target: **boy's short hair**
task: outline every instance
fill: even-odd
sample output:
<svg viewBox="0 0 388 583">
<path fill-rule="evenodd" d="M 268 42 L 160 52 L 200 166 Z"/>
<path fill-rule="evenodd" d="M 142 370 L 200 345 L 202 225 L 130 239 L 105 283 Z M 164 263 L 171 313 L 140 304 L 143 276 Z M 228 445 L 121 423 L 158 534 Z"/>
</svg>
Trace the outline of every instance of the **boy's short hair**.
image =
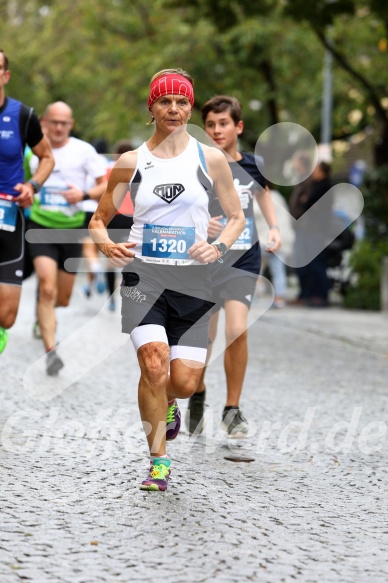
<svg viewBox="0 0 388 583">
<path fill-rule="evenodd" d="M 230 96 L 222 95 L 217 95 L 212 98 L 205 103 L 201 108 L 201 112 L 203 123 L 205 123 L 207 117 L 210 112 L 219 113 L 226 111 L 228 111 L 236 126 L 242 118 L 242 107 L 240 102 L 235 98 Z"/>
<path fill-rule="evenodd" d="M 7 71 L 9 70 L 9 61 L 8 57 L 5 53 L 4 50 L 0 48 L 0 52 L 3 56 L 4 70 Z"/>
</svg>

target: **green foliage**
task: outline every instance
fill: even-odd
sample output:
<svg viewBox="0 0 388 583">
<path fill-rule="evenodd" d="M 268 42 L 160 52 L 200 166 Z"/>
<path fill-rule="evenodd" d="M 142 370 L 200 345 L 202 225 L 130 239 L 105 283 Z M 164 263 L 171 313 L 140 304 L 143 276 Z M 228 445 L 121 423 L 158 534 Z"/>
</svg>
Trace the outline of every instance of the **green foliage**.
<svg viewBox="0 0 388 583">
<path fill-rule="evenodd" d="M 364 200 L 364 212 L 367 237 L 373 244 L 377 244 L 381 241 L 388 241 L 388 163 L 375 169 L 370 170 L 366 175 L 362 189 Z"/>
<path fill-rule="evenodd" d="M 388 255 L 388 241 L 381 241 L 376 245 L 366 239 L 358 243 L 351 255 L 350 262 L 354 280 L 347 289 L 344 299 L 344 303 L 345 307 L 353 309 L 380 310 L 380 287 L 382 258 Z"/>
<path fill-rule="evenodd" d="M 188 70 L 195 78 L 196 104 L 192 122 L 202 126 L 199 112 L 200 104 L 217 93 L 230 93 L 242 101 L 245 126 L 241 144 L 244 149 L 253 149 L 260 134 L 272 124 L 282 120 L 303 124 L 319 141 L 321 114 L 323 47 L 316 34 L 316 27 L 325 32 L 353 69 L 363 75 L 381 101 L 388 92 L 387 52 L 377 46 L 380 40 L 388 37 L 387 3 L 379 0 L 315 0 L 311 3 L 304 0 L 242 0 L 188 0 L 184 3 L 173 0 L 85 0 L 76 4 L 70 0 L 0 0 L 1 15 L 0 26 L 1 45 L 10 57 L 12 77 L 6 93 L 33 106 L 41 114 L 49 102 L 60 99 L 67 101 L 74 109 L 77 135 L 89 140 L 104 136 L 111 143 L 123 137 L 139 142 L 150 134 L 146 101 L 150 76 L 162 68 L 178 66 Z M 368 125 L 376 124 L 377 115 L 368 90 L 337 62 L 334 68 L 334 93 L 333 132 L 335 136 L 351 135 Z M 348 115 L 355 110 L 358 115 Z"/>
<path fill-rule="evenodd" d="M 302 19 L 309 22 L 314 28 L 324 29 L 326 26 L 333 25 L 336 17 L 345 14 L 354 14 L 355 9 L 354 0 L 336 0 L 332 1 L 322 0 L 316 0 L 313 2 L 307 2 L 304 0 L 293 0 L 287 3 L 286 2 L 284 12 L 295 19 Z"/>
<path fill-rule="evenodd" d="M 366 239 L 358 244 L 351 255 L 350 263 L 354 278 L 353 282 L 348 289 L 344 301 L 345 306 L 351 308 L 380 310 L 380 293 L 382 261 L 382 257 L 388 257 L 388 163 L 375 169 L 369 170 L 365 177 L 362 189 L 364 200 L 364 213 L 366 232 Z"/>
</svg>

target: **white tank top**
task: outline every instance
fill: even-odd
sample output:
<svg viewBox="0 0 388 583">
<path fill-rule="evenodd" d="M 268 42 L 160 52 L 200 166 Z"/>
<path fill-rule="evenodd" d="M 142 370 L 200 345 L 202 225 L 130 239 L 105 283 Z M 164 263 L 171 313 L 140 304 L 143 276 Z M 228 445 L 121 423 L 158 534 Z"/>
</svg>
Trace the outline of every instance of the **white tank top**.
<svg viewBox="0 0 388 583">
<path fill-rule="evenodd" d="M 137 164 L 129 186 L 134 207 L 133 223 L 128 240 L 137 244 L 133 249 L 136 256 L 146 262 L 165 264 L 187 265 L 200 263 L 190 259 L 187 250 L 196 242 L 208 239 L 207 231 L 210 218 L 208 207 L 213 182 L 207 172 L 202 148 L 197 140 L 190 136 L 188 144 L 183 152 L 174 158 L 165 159 L 154 156 L 144 142 L 138 149 Z"/>
</svg>

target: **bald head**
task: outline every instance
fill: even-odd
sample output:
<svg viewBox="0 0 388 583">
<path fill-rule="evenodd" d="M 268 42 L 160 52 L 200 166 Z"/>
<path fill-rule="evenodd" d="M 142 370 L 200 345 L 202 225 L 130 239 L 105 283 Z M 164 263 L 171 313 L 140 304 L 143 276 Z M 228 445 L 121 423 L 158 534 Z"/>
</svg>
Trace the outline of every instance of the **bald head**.
<svg viewBox="0 0 388 583">
<path fill-rule="evenodd" d="M 44 116 L 49 117 L 50 115 L 53 116 L 57 114 L 62 115 L 66 115 L 70 118 L 73 119 L 73 113 L 71 107 L 64 102 L 62 101 L 58 101 L 48 105 L 44 113 Z"/>
<path fill-rule="evenodd" d="M 72 109 L 64 102 L 58 101 L 48 105 L 42 119 L 42 127 L 45 134 L 53 148 L 60 148 L 66 145 L 69 139 L 71 130 L 74 124 Z"/>
</svg>

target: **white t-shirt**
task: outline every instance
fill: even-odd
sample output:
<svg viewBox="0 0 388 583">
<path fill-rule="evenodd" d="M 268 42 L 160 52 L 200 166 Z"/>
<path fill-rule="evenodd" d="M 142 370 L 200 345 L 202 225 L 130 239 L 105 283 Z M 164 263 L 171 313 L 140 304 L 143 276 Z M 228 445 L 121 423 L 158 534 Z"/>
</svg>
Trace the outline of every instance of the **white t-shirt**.
<svg viewBox="0 0 388 583">
<path fill-rule="evenodd" d="M 82 202 L 82 209 L 86 212 L 90 212 L 94 213 L 98 205 L 98 200 L 90 199 Z M 111 167 L 111 163 L 103 154 L 98 154 L 102 160 L 104 167 L 104 177 L 106 177 L 107 173 L 109 167 Z M 95 186 L 96 177 L 92 176 L 88 176 L 87 183 L 85 190 L 87 191 Z"/>
<path fill-rule="evenodd" d="M 81 190 L 87 190 L 90 186 L 90 180 L 95 180 L 106 175 L 106 166 L 102 158 L 96 151 L 94 147 L 86 142 L 73 137 L 70 137 L 66 145 L 60 148 L 52 148 L 55 164 L 54 169 L 44 184 L 44 188 L 56 190 L 63 189 L 72 185 Z M 48 205 L 43 208 L 46 210 L 50 210 L 60 211 L 69 216 L 80 210 L 85 210 L 82 201 L 75 204 L 65 206 L 53 204 L 51 210 Z M 30 161 L 30 167 L 32 174 L 36 171 L 39 161 L 37 157 L 33 156 Z"/>
</svg>

